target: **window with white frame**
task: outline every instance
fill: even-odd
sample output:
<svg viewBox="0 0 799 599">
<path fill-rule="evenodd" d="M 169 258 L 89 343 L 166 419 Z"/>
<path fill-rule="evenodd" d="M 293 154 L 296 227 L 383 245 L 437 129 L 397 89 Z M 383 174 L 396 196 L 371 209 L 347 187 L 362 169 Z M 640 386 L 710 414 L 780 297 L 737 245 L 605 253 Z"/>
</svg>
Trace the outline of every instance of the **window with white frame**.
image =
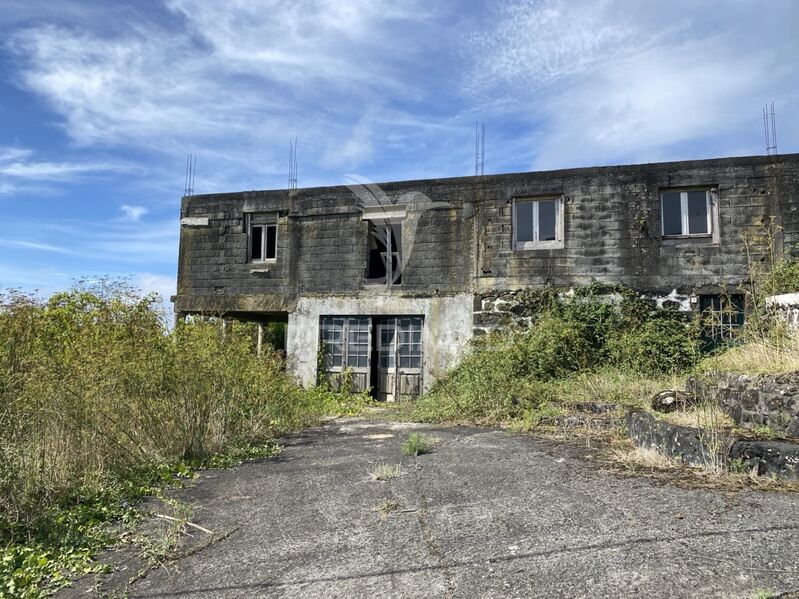
<svg viewBox="0 0 799 599">
<path fill-rule="evenodd" d="M 711 196 L 710 191 L 705 189 L 700 190 L 666 191 L 661 192 L 662 233 L 664 237 L 710 236 L 712 232 L 712 221 Z"/>
<path fill-rule="evenodd" d="M 515 249 L 523 249 L 552 248 L 563 247 L 563 206 L 562 197 L 541 199 L 518 199 L 514 201 L 513 210 L 513 225 L 514 245 Z"/>
<path fill-rule="evenodd" d="M 275 261 L 277 257 L 277 231 L 278 227 L 275 215 L 248 215 L 248 256 L 250 261 L 254 262 Z"/>
</svg>

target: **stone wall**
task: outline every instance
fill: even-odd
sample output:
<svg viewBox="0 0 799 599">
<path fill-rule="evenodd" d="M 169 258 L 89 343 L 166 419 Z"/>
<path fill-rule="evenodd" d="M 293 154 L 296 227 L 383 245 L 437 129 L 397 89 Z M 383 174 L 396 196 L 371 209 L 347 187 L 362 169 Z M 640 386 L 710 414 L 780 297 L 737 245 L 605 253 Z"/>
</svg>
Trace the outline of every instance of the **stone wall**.
<svg viewBox="0 0 799 599">
<path fill-rule="evenodd" d="M 780 228 L 776 250 L 781 255 L 783 243 L 799 242 L 799 154 L 676 162 L 383 183 L 371 188 L 342 186 L 213 194 L 186 197 L 182 199 L 178 283 L 174 309 L 179 313 L 210 313 L 239 318 L 262 319 L 294 313 L 323 299 L 350 314 L 366 314 L 372 305 L 375 315 L 389 315 L 387 306 L 410 306 L 418 299 L 432 310 L 457 296 L 457 325 L 426 311 L 426 330 L 444 340 L 451 326 L 469 325 L 465 338 L 506 324 L 530 322 L 530 307 L 519 301 L 526 291 L 550 284 L 564 291 L 592 282 L 630 287 L 657 304 L 691 309 L 690 297 L 741 284 L 748 274 L 739 243 L 742 233 L 753 237 L 749 250 L 752 261 L 764 261 L 770 250 L 763 234 L 763 225 L 772 221 Z M 378 208 L 401 213 L 403 281 L 398 286 L 370 286 L 366 281 L 370 210 L 376 207 L 363 200 L 366 192 L 381 199 Z M 707 189 L 713 199 L 714 231 L 711 237 L 662 238 L 660 190 L 693 187 Z M 513 247 L 513 204 L 519 199 L 554 198 L 563 203 L 562 240 L 549 249 L 517 249 Z M 247 219 L 249 214 L 274 216 L 278 225 L 276 259 L 268 263 L 249 261 Z M 443 346 L 430 349 L 430 382 L 441 371 L 437 364 L 454 365 L 453 352 Z M 296 339 L 309 339 L 308 330 L 318 331 L 318 313 L 312 329 L 299 323 L 307 321 L 302 312 L 289 320 L 289 337 L 297 326 Z M 298 364 L 310 359 L 307 347 L 294 342 L 288 352 L 301 355 Z M 469 318 L 461 316 L 463 304 L 473 311 Z M 296 370 L 306 380 L 310 365 Z"/>
<path fill-rule="evenodd" d="M 536 310 L 535 301 L 532 297 L 530 288 L 513 290 L 487 292 L 475 295 L 474 331 L 475 335 L 481 335 L 491 331 L 511 326 L 528 326 L 533 320 Z M 685 312 L 691 312 L 695 305 L 692 301 L 693 296 L 679 293 L 675 289 L 665 295 L 649 293 L 640 294 L 640 298 L 646 301 L 654 308 L 667 308 Z M 602 297 L 609 303 L 614 303 L 621 300 L 621 295 L 609 293 Z M 562 296 L 567 296 L 574 291 L 570 289 L 562 292 Z"/>
<path fill-rule="evenodd" d="M 689 465 L 734 470 L 790 480 L 799 480 L 799 444 L 782 441 L 767 441 L 737 438 L 728 431 L 712 431 L 676 425 L 660 420 L 650 413 L 638 411 L 628 412 L 625 422 L 629 436 L 638 446 L 655 450 Z"/>
<path fill-rule="evenodd" d="M 799 438 L 799 372 L 783 374 L 750 376 L 732 373 L 718 373 L 708 381 L 700 381 L 693 379 L 689 382 L 689 390 L 699 396 L 716 401 L 722 408 L 742 428 L 753 428 L 766 425 L 777 433 Z"/>
<path fill-rule="evenodd" d="M 799 293 L 790 293 L 773 296 L 766 299 L 767 312 L 770 318 L 787 325 L 788 330 L 794 334 L 799 333 Z"/>
</svg>

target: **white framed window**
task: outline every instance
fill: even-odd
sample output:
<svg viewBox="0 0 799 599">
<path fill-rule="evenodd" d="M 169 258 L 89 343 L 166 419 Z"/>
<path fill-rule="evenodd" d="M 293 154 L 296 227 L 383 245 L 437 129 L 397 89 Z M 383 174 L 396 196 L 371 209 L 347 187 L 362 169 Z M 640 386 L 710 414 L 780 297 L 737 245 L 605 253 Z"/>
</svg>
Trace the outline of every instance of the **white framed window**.
<svg viewBox="0 0 799 599">
<path fill-rule="evenodd" d="M 513 242 L 515 250 L 563 248 L 564 236 L 563 197 L 551 197 L 549 198 L 525 198 L 515 199 L 513 203 Z"/>
<path fill-rule="evenodd" d="M 248 259 L 252 262 L 274 262 L 277 258 L 277 244 L 278 226 L 275 215 L 254 215 L 248 215 Z"/>
<path fill-rule="evenodd" d="M 709 189 L 694 189 L 692 190 L 669 190 L 661 192 L 661 203 L 662 233 L 664 237 L 703 237 L 713 235 L 713 213 L 711 193 Z"/>
</svg>

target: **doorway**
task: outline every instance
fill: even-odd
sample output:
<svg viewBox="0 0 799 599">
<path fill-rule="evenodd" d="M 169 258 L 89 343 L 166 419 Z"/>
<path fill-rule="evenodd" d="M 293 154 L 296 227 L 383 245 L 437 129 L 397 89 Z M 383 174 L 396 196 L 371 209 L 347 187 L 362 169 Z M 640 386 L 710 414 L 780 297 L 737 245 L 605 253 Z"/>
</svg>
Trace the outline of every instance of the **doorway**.
<svg viewBox="0 0 799 599">
<path fill-rule="evenodd" d="M 423 336 L 424 317 L 420 316 L 378 317 L 365 317 L 321 316 L 320 321 L 320 331 L 323 369 L 321 373 L 333 389 L 340 389 L 343 381 L 349 381 L 351 392 L 357 392 L 369 389 L 374 398 L 380 401 L 395 401 L 401 398 L 419 396 L 422 388 Z"/>
</svg>

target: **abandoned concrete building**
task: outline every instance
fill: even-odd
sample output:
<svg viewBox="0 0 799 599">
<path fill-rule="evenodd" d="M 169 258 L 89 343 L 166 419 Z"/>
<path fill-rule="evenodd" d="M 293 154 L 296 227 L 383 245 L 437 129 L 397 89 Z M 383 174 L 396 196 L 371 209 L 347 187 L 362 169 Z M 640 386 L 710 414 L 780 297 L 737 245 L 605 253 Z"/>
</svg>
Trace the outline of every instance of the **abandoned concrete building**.
<svg viewBox="0 0 799 599">
<path fill-rule="evenodd" d="M 322 375 L 334 378 L 349 369 L 355 388 L 370 388 L 379 400 L 418 395 L 446 373 L 457 361 L 472 336 L 514 320 L 514 298 L 521 290 L 550 285 L 566 290 L 595 281 L 628 286 L 657 303 L 688 311 L 717 306 L 732 288 L 735 306 L 741 306 L 740 289 L 749 276 L 751 261 L 762 265 L 789 253 L 799 239 L 799 154 L 688 161 L 358 185 L 197 195 L 182 198 L 178 291 L 173 299 L 177 315 L 204 314 L 264 322 L 277 319 L 287 321 L 287 368 L 305 385 L 313 385 Z M 736 317 L 725 326 L 739 326 Z"/>
</svg>

